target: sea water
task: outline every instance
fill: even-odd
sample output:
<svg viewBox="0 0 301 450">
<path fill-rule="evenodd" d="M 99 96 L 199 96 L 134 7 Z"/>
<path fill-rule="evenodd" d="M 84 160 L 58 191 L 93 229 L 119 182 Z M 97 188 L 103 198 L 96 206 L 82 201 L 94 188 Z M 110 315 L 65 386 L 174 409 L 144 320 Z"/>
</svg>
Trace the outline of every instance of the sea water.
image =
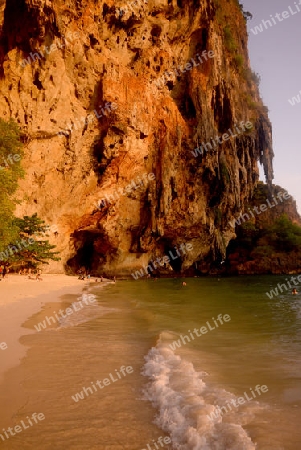
<svg viewBox="0 0 301 450">
<path fill-rule="evenodd" d="M 21 343 L 28 347 L 27 355 L 18 366 L 8 372 L 1 386 L 0 430 L 15 426 L 35 412 L 44 414 L 44 420 L 0 442 L 0 449 L 57 450 L 156 450 L 160 449 L 201 450 L 297 450 L 301 448 L 301 295 L 293 296 L 289 291 L 271 299 L 265 294 L 285 278 L 277 277 L 240 277 L 236 278 L 203 278 L 185 279 L 187 285 L 183 287 L 181 279 L 122 281 L 104 288 L 92 283 L 85 289 L 84 296 L 95 296 L 98 304 L 88 305 L 61 321 L 54 327 L 21 337 Z M 33 329 L 40 320 L 39 313 L 30 318 L 24 325 Z M 80 299 L 74 296 L 65 296 L 62 300 L 61 309 Z M 166 437 L 170 438 L 171 444 L 163 444 Z"/>
</svg>

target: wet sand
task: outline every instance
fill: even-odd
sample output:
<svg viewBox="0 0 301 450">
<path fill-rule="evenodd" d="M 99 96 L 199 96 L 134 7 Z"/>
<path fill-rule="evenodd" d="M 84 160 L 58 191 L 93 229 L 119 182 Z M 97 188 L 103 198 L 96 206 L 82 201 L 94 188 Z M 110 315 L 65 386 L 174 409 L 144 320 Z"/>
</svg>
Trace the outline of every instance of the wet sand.
<svg viewBox="0 0 301 450">
<path fill-rule="evenodd" d="M 42 281 L 29 280 L 27 276 L 17 275 L 10 275 L 6 278 L 0 281 L 0 321 L 1 325 L 0 330 L 0 380 L 2 379 L 5 372 L 9 369 L 19 364 L 20 360 L 26 355 L 26 347 L 19 342 L 20 337 L 29 334 L 37 332 L 31 329 L 26 329 L 22 325 L 28 318 L 42 309 L 46 303 L 61 302 L 61 296 L 68 294 L 76 294 L 80 295 L 86 286 L 93 283 L 94 279 L 82 281 L 76 276 L 72 276 L 49 274 L 42 274 Z M 100 284 L 107 285 L 108 280 Z"/>
</svg>

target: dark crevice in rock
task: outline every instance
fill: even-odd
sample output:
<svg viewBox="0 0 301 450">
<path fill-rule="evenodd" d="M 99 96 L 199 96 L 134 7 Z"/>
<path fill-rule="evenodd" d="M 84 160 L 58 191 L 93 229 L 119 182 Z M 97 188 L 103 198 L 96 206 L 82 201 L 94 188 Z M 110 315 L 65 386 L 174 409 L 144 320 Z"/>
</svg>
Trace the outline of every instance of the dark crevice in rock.
<svg viewBox="0 0 301 450">
<path fill-rule="evenodd" d="M 44 89 L 43 88 L 43 86 L 40 80 L 39 79 L 39 74 L 40 73 L 36 72 L 34 78 L 33 84 L 40 90 Z"/>
<path fill-rule="evenodd" d="M 32 52 L 37 52 L 42 44 L 51 45 L 54 36 L 60 36 L 56 22 L 56 18 L 53 10 L 45 5 L 43 10 L 26 0 L 11 0 L 6 2 L 4 14 L 4 22 L 0 38 L 0 66 L 2 67 L 3 61 L 8 51 L 17 48 L 24 52 L 26 58 Z"/>
</svg>

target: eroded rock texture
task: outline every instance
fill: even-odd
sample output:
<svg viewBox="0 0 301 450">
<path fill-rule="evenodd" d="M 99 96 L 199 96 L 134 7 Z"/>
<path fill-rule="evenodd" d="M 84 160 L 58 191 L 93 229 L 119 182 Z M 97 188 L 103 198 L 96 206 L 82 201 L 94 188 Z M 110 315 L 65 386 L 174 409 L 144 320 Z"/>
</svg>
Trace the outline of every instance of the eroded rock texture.
<svg viewBox="0 0 301 450">
<path fill-rule="evenodd" d="M 224 257 L 227 246 L 235 231 L 229 223 L 251 196 L 258 177 L 258 161 L 263 163 L 268 183 L 272 182 L 271 126 L 249 69 L 245 21 L 236 0 L 138 0 L 131 5 L 120 1 L 61 0 L 7 0 L 1 7 L 2 21 L 0 99 L 0 113 L 3 118 L 14 118 L 23 130 L 26 153 L 24 164 L 27 174 L 20 187 L 20 197 L 24 199 L 17 211 L 18 215 L 37 213 L 49 224 L 58 226 L 58 232 L 50 237 L 62 252 L 62 262 L 51 264 L 50 271 L 74 270 L 83 264 L 95 273 L 114 274 L 129 274 L 181 243 L 192 243 L 193 250 L 182 256 L 174 269 L 187 269 L 206 260 L 209 264 Z M 253 125 L 251 131 L 232 136 L 201 156 L 193 157 L 192 150 L 231 129 L 235 135 L 235 125 L 249 120 Z M 126 186 L 150 172 L 154 174 L 155 180 L 148 180 L 137 190 Z M 185 71 L 177 68 L 191 62 L 191 58 L 200 63 Z M 112 201 L 98 208 L 97 202 L 109 195 Z M 210 51 L 214 52 L 214 57 L 207 56 Z M 105 115 L 100 110 L 106 106 Z"/>
</svg>

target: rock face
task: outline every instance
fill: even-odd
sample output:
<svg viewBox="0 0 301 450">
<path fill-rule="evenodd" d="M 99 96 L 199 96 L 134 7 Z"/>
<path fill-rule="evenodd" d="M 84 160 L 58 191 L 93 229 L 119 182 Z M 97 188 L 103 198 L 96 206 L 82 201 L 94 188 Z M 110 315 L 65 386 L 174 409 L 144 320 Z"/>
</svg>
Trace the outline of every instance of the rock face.
<svg viewBox="0 0 301 450">
<path fill-rule="evenodd" d="M 57 225 L 57 230 L 49 239 L 61 250 L 62 262 L 49 265 L 49 271 L 75 270 L 84 265 L 95 274 L 128 275 L 184 243 L 194 248 L 160 269 L 167 274 L 172 270 L 186 270 L 205 261 L 217 261 L 224 257 L 228 243 L 235 235 L 231 222 L 251 196 L 258 179 L 258 161 L 263 164 L 268 184 L 273 182 L 271 128 L 267 113 L 260 100 L 255 78 L 249 68 L 246 25 L 237 0 L 138 0 L 134 2 L 77 0 L 6 0 L 1 2 L 0 113 L 4 119 L 14 118 L 23 130 L 25 149 L 24 166 L 27 174 L 20 186 L 19 196 L 23 200 L 16 210 L 18 215 L 37 213 L 50 225 Z M 192 153 L 204 143 L 209 143 L 201 156 Z M 249 121 L 252 125 L 251 129 L 244 126 Z"/>
</svg>

